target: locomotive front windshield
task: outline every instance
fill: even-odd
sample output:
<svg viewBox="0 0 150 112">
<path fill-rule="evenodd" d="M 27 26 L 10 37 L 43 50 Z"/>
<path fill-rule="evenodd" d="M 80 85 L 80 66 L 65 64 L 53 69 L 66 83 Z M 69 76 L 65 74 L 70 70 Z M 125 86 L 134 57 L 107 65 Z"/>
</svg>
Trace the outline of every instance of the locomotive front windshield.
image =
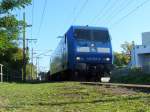
<svg viewBox="0 0 150 112">
<path fill-rule="evenodd" d="M 81 39 L 88 40 L 92 41 L 90 40 L 94 41 L 107 42 L 109 41 L 109 35 L 108 31 L 102 30 L 95 30 L 81 29 L 76 29 L 74 33 L 75 38 L 79 39 L 80 40 Z"/>
</svg>

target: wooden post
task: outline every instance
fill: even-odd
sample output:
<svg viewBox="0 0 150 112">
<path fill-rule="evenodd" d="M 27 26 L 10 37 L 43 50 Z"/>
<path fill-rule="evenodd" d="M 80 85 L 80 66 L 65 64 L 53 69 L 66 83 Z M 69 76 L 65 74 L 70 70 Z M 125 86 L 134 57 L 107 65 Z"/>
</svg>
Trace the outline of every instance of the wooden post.
<svg viewBox="0 0 150 112">
<path fill-rule="evenodd" d="M 3 81 L 3 66 L 4 65 L 0 64 L 0 72 L 1 80 L 1 84 Z"/>
</svg>

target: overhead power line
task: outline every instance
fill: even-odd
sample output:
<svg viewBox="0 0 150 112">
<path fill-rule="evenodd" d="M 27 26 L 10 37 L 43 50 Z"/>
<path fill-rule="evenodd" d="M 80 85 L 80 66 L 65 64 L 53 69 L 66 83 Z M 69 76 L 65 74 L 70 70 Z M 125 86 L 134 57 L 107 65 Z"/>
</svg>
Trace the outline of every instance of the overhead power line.
<svg viewBox="0 0 150 112">
<path fill-rule="evenodd" d="M 105 21 L 106 23 L 110 23 L 113 19 L 123 11 L 127 8 L 125 7 L 127 7 L 135 0 L 128 0 L 125 5 L 116 11 L 116 13 L 114 13 L 109 17 L 110 18 Z M 120 3 L 120 5 L 119 8 L 121 5 Z"/>
<path fill-rule="evenodd" d="M 79 2 L 78 0 L 75 6 L 74 6 L 72 14 L 75 15 L 75 13 L 79 4 L 78 2 Z M 72 24 L 74 20 L 74 18 L 71 18 L 73 19 Z"/>
<path fill-rule="evenodd" d="M 124 4 L 127 4 L 125 3 L 129 1 L 127 0 L 122 0 L 118 1 L 116 5 L 110 10 L 112 11 L 109 11 L 109 12 L 103 20 L 103 23 L 108 20 L 112 18 L 110 17 L 117 12 L 120 8 L 124 6 Z M 132 1 L 130 0 L 128 0 L 130 1 Z M 133 1 L 135 0 L 132 0 Z"/>
<path fill-rule="evenodd" d="M 110 7 L 106 8 L 106 9 L 101 15 L 96 18 L 98 18 L 96 22 L 95 23 L 95 24 L 102 20 L 102 18 L 104 18 L 108 13 L 108 11 L 109 13 L 111 9 L 112 11 L 112 9 L 116 4 L 115 0 L 113 3 L 112 1 L 112 5 L 111 3 Z M 109 0 L 109 2 L 110 2 L 110 1 Z M 101 17 L 101 18 L 100 19 L 100 17 Z"/>
<path fill-rule="evenodd" d="M 79 16 L 82 12 L 87 4 L 89 0 L 85 0 L 85 1 L 81 7 L 73 20 L 72 24 L 74 24 Z"/>
<path fill-rule="evenodd" d="M 120 7 L 123 6 L 121 5 L 125 3 L 124 2 L 128 1 L 126 0 L 121 0 L 117 1 L 117 5 L 116 2 L 116 0 L 115 0 L 111 7 L 110 7 L 100 20 L 102 24 L 103 22 L 103 25 L 105 21 L 109 18 L 110 18 L 111 15 L 117 10 L 118 10 L 118 6 Z"/>
<path fill-rule="evenodd" d="M 128 13 L 119 19 L 117 20 L 119 21 L 117 21 L 110 26 L 110 28 L 111 28 L 116 25 L 118 24 L 129 16 L 135 12 L 140 8 L 144 6 L 146 3 L 150 2 L 150 0 L 146 0 L 140 4 Z"/>
<path fill-rule="evenodd" d="M 31 34 L 31 39 L 33 35 L 33 31 L 34 21 L 34 0 L 32 0 L 32 21 Z"/>
<path fill-rule="evenodd" d="M 45 52 L 38 54 L 37 57 L 42 56 L 40 55 L 44 55 L 50 52 L 52 52 L 51 48 L 50 50 L 48 50 Z"/>
<path fill-rule="evenodd" d="M 110 0 L 107 0 L 103 7 L 101 9 L 96 16 L 92 19 L 91 23 L 96 22 L 94 21 L 98 18 L 96 17 L 99 17 L 108 5 L 110 2 Z"/>
<path fill-rule="evenodd" d="M 45 0 L 44 3 L 43 9 L 40 22 L 38 33 L 39 34 L 40 33 L 43 22 L 45 14 L 47 4 L 47 0 Z"/>
<path fill-rule="evenodd" d="M 70 25 L 72 25 L 72 23 L 74 18 L 73 18 L 73 15 L 75 15 L 75 12 L 76 12 L 77 8 L 78 7 L 79 3 L 80 0 L 76 0 L 76 2 L 75 3 L 73 3 L 73 6 L 72 6 L 73 8 L 72 8 L 72 11 L 70 13 L 68 13 L 68 15 L 66 16 L 66 19 L 64 19 L 64 24 L 61 24 L 61 26 L 64 26 L 64 24 L 65 24 L 65 26 L 67 28 L 61 27 L 61 30 L 58 30 L 63 32 L 61 34 L 63 34 L 65 29 L 66 29 L 71 26 Z M 73 2 L 71 1 L 71 2 Z M 70 17 L 72 17 L 70 18 Z M 67 23 L 69 23 L 67 24 Z M 66 23 L 66 24 L 65 23 Z"/>
</svg>

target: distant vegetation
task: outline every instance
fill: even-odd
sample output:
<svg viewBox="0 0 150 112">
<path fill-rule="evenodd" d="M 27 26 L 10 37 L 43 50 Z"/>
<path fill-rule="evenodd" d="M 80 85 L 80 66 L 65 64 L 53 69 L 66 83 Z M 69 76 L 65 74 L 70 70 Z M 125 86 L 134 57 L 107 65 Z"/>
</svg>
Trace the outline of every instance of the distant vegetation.
<svg viewBox="0 0 150 112">
<path fill-rule="evenodd" d="M 0 64 L 3 64 L 4 66 L 4 80 L 9 80 L 7 81 L 16 80 L 21 80 L 22 76 L 21 77 L 22 67 L 22 61 L 23 57 L 22 52 L 22 48 L 19 48 L 19 46 L 17 43 L 20 36 L 22 32 L 22 28 L 23 24 L 27 24 L 28 23 L 24 23 L 22 20 L 18 20 L 16 16 L 12 13 L 15 9 L 19 9 L 18 10 L 25 7 L 25 6 L 30 4 L 31 2 L 31 0 L 0 0 L 0 16 L 1 14 L 0 21 Z M 29 57 L 27 55 L 26 61 L 28 65 L 28 63 Z M 27 72 L 29 71 L 28 69 Z"/>
<path fill-rule="evenodd" d="M 150 84 L 150 74 L 145 71 L 141 68 L 130 68 L 131 56 L 131 51 L 134 45 L 133 41 L 132 43 L 128 42 L 123 42 L 125 43 L 121 45 L 122 51 L 122 52 L 118 53 L 120 52 L 114 52 L 114 64 L 115 68 L 112 73 L 111 80 L 111 82 L 124 83 L 128 83 L 145 84 Z"/>
<path fill-rule="evenodd" d="M 133 47 L 133 43 L 127 42 L 125 42 L 121 45 L 122 51 L 121 53 L 117 52 L 114 52 L 114 65 L 117 67 L 127 66 L 130 62 L 131 60 L 131 51 Z"/>
</svg>

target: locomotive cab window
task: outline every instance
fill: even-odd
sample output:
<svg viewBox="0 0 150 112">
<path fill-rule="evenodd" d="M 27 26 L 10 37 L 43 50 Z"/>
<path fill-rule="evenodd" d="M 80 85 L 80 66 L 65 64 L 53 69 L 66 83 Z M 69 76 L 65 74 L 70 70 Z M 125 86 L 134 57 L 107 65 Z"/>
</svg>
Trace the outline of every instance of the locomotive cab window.
<svg viewBox="0 0 150 112">
<path fill-rule="evenodd" d="M 76 39 L 80 39 L 91 40 L 91 30 L 81 29 L 77 29 L 74 31 L 74 35 Z"/>
<path fill-rule="evenodd" d="M 104 42 L 109 42 L 110 40 L 109 34 L 107 30 L 106 31 L 104 30 L 97 30 L 83 29 L 76 29 L 74 32 L 74 37 L 78 40 L 82 39 L 83 40 L 95 41 Z"/>
<path fill-rule="evenodd" d="M 109 42 L 109 40 L 110 40 L 108 31 L 94 30 L 92 32 L 93 34 L 92 38 L 93 36 L 92 40 L 96 41 L 105 42 Z"/>
</svg>

